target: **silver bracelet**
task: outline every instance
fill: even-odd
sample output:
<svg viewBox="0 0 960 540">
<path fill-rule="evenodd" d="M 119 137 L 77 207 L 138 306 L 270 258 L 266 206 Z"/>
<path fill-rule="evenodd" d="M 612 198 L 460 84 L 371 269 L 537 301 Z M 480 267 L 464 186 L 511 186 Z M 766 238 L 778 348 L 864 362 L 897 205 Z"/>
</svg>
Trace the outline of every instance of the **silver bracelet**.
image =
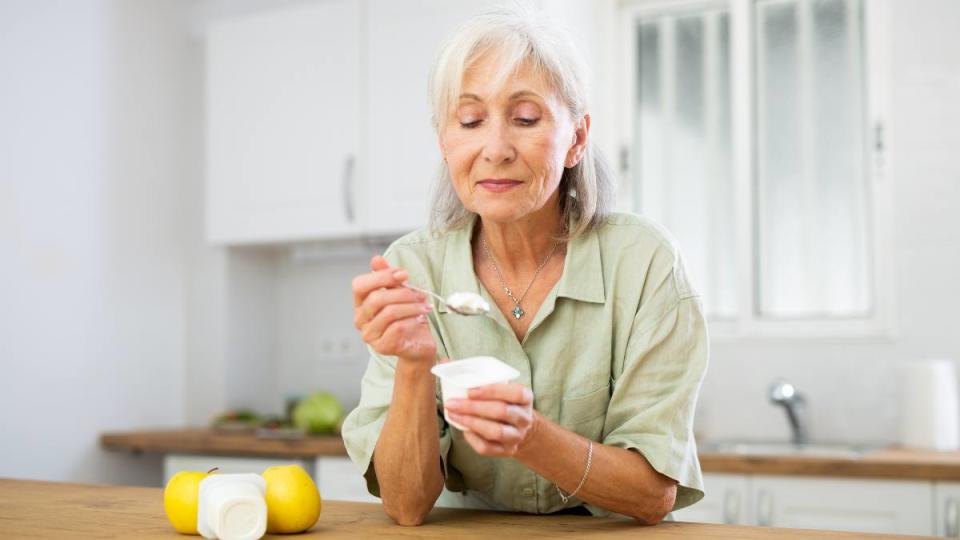
<svg viewBox="0 0 960 540">
<path fill-rule="evenodd" d="M 568 495 L 564 494 L 557 484 L 556 488 L 561 498 L 563 503 L 565 504 L 578 493 L 584 484 L 590 471 L 592 462 L 593 442 L 591 439 L 588 446 L 587 461 L 584 473 L 576 489 Z"/>
</svg>

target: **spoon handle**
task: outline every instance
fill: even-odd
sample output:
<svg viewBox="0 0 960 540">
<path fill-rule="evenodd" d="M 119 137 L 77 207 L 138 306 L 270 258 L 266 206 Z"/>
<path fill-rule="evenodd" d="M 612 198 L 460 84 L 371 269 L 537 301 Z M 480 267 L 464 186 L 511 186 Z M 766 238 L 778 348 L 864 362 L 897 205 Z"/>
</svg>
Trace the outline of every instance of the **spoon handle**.
<svg viewBox="0 0 960 540">
<path fill-rule="evenodd" d="M 425 289 L 421 289 L 421 288 L 404 283 L 402 286 L 409 289 L 428 295 L 432 297 L 442 304 L 447 306 L 447 303 L 445 299 L 437 294 Z"/>
</svg>

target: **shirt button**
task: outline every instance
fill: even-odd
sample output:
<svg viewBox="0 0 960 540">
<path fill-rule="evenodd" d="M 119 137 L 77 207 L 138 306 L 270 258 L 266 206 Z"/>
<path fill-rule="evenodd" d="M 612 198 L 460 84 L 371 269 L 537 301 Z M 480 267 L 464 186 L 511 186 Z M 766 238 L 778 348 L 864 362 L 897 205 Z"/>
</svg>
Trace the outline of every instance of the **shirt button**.
<svg viewBox="0 0 960 540">
<path fill-rule="evenodd" d="M 531 497 L 535 494 L 533 489 L 528 487 L 529 488 L 525 488 L 522 490 L 522 494 L 527 497 Z"/>
</svg>

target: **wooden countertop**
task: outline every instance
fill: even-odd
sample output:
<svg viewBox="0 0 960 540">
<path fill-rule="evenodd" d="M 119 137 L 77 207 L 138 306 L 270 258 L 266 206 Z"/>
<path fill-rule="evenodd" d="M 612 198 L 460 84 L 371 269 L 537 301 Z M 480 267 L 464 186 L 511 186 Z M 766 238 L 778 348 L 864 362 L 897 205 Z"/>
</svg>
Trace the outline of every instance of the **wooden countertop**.
<svg viewBox="0 0 960 540">
<path fill-rule="evenodd" d="M 887 448 L 870 452 L 859 458 L 844 458 L 801 456 L 748 456 L 735 454 L 703 453 L 699 456 L 703 472 L 801 476 L 824 476 L 891 479 L 902 480 L 930 480 L 953 481 L 960 480 L 960 452 L 943 452 L 894 448 Z"/>
<path fill-rule="evenodd" d="M 307 533 L 295 537 L 352 538 L 436 538 L 441 539 L 522 538 L 589 537 L 602 535 L 604 539 L 631 538 L 699 538 L 775 539 L 782 538 L 857 539 L 873 538 L 887 539 L 916 537 L 719 525 L 668 522 L 652 527 L 643 527 L 630 520 L 597 518 L 580 516 L 544 516 L 452 509 L 436 509 L 429 515 L 425 524 L 415 529 L 394 525 L 384 514 L 379 504 L 324 501 L 319 523 Z M 20 480 L 0 479 L 0 538 L 16 538 L 183 539 L 165 519 L 161 488 L 71 484 Z M 268 537 L 291 539 L 290 535 Z"/>
<path fill-rule="evenodd" d="M 861 458 L 832 458 L 805 456 L 751 456 L 706 452 L 699 453 L 703 472 L 803 476 L 824 476 L 918 480 L 960 481 L 960 452 L 939 452 L 890 448 L 873 451 Z M 306 458 L 311 459 L 321 456 L 345 456 L 346 452 L 340 436 L 310 437 L 299 439 L 271 439 L 258 437 L 254 434 L 223 433 L 204 429 L 143 431 L 108 433 L 101 436 L 101 445 L 106 448 L 136 452 L 200 454 Z"/>
<path fill-rule="evenodd" d="M 341 438 L 337 435 L 325 436 L 314 436 L 291 439 L 265 438 L 259 437 L 254 433 L 241 433 L 221 432 L 208 429 L 184 429 L 107 433 L 100 435 L 100 445 L 108 449 L 127 450 L 135 452 L 259 456 L 295 458 L 314 458 L 327 455 L 346 456 L 346 451 Z"/>
</svg>

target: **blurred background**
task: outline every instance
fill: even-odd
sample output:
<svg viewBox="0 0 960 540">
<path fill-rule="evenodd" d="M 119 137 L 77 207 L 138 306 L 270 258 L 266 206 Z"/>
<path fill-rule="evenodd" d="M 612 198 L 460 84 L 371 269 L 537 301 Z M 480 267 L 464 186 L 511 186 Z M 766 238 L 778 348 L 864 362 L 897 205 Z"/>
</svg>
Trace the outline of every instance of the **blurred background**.
<svg viewBox="0 0 960 540">
<path fill-rule="evenodd" d="M 426 224 L 430 188 L 439 158 L 429 120 L 425 81 L 435 52 L 456 25 L 493 2 L 470 0 L 0 0 L 0 242 L 4 247 L 0 277 L 0 477 L 161 486 L 173 452 L 130 445 L 134 452 L 105 448 L 102 434 L 208 428 L 217 417 L 242 421 L 244 412 L 290 427 L 289 409 L 299 399 L 323 390 L 348 410 L 357 403 L 367 352 L 352 326 L 350 279 L 395 237 Z M 676 235 L 710 317 L 712 357 L 696 417 L 698 441 L 790 442 L 798 433 L 771 394 L 778 380 L 803 397 L 799 423 L 810 443 L 957 449 L 956 361 L 960 360 L 960 129 L 960 3 L 955 0 L 541 0 L 530 2 L 569 29 L 591 65 L 593 136 L 620 176 L 618 208 L 659 219 Z M 920 478 L 907 494 L 920 493 L 928 533 L 940 532 L 936 482 Z M 899 517 L 884 529 L 906 532 Z M 338 473 L 359 481 L 347 462 Z"/>
</svg>

